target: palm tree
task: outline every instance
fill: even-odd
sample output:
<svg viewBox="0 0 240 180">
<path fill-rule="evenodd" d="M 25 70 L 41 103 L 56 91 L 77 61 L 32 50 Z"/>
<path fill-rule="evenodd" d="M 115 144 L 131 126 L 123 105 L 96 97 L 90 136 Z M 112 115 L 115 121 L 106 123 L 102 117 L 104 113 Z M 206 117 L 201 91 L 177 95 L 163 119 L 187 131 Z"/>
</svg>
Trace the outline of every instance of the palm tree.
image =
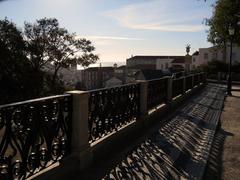
<svg viewBox="0 0 240 180">
<path fill-rule="evenodd" d="M 191 47 L 189 43 L 188 45 L 187 43 L 186 48 L 187 55 L 189 55 L 190 49 Z"/>
</svg>

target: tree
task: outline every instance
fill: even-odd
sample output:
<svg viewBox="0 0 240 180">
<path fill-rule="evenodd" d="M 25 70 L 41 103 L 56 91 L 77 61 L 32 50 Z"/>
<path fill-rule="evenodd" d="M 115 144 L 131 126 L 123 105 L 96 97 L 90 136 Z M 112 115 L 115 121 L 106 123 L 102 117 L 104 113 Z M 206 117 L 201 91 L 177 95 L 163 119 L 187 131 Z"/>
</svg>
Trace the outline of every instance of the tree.
<svg viewBox="0 0 240 180">
<path fill-rule="evenodd" d="M 4 20 L 0 20 L 0 92 L 1 96 L 0 101 L 1 104 L 6 103 L 44 96 L 52 94 L 60 93 L 64 90 L 63 85 L 58 76 L 58 71 L 62 68 L 66 68 L 72 65 L 81 64 L 82 66 L 86 66 L 97 61 L 98 60 L 98 56 L 92 53 L 95 49 L 91 42 L 85 39 L 79 39 L 74 33 L 70 33 L 64 28 L 59 27 L 59 22 L 55 19 L 49 19 L 45 18 L 38 20 L 35 24 L 25 23 L 24 31 L 22 31 L 16 27 L 16 25 L 5 18 Z M 47 72 L 44 70 L 49 67 L 53 70 Z"/>
<path fill-rule="evenodd" d="M 4 20 L 0 20 L 0 87 L 1 85 L 0 92 L 1 96 L 0 103 L 7 103 L 18 100 L 22 100 L 24 96 L 25 98 L 30 97 L 30 94 L 25 90 L 31 85 L 29 77 L 30 69 L 30 65 L 28 62 L 26 55 L 26 48 L 25 43 L 23 39 L 21 31 L 16 27 L 16 25 L 5 18 Z"/>
<path fill-rule="evenodd" d="M 186 47 L 186 52 L 188 56 L 191 48 L 190 44 L 187 44 Z"/>
<path fill-rule="evenodd" d="M 240 20 L 237 15 L 238 14 L 240 13 L 240 1 L 238 0 L 218 0 L 214 6 L 213 5 L 214 9 L 212 17 L 209 19 L 207 19 L 206 23 L 210 28 L 208 34 L 208 41 L 212 43 L 218 47 L 219 48 L 223 49 L 223 59 L 226 60 L 226 52 L 227 44 L 230 40 L 231 37 L 229 35 L 228 29 L 231 24 L 235 27 L 235 31 L 236 33 L 234 37 L 234 42 L 240 45 L 240 39 L 239 28 L 237 25 L 237 21 Z"/>
<path fill-rule="evenodd" d="M 87 66 L 90 64 L 94 63 L 98 60 L 98 56 L 92 53 L 95 49 L 89 40 L 77 38 L 76 33 L 70 33 L 64 28 L 60 27 L 57 19 L 53 18 L 45 18 L 37 20 L 34 24 L 29 23 L 25 23 L 25 29 L 24 33 L 26 38 L 27 45 L 29 52 L 30 61 L 34 69 L 38 71 L 42 69 L 44 66 L 49 65 L 54 67 L 53 70 L 52 83 L 54 87 L 57 79 L 57 75 L 60 69 L 70 67 L 68 66 L 79 64 L 83 66 Z"/>
</svg>

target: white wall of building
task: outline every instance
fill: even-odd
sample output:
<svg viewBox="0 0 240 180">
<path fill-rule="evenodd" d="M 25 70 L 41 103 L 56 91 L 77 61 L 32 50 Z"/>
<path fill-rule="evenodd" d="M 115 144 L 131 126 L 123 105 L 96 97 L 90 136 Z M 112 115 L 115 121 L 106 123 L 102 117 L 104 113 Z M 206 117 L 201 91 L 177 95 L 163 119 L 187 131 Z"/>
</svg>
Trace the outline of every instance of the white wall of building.
<svg viewBox="0 0 240 180">
<path fill-rule="evenodd" d="M 156 70 L 168 70 L 171 66 L 172 68 L 172 63 L 170 63 L 174 60 L 170 58 L 166 58 L 168 59 L 157 59 L 156 62 Z"/>
<path fill-rule="evenodd" d="M 209 62 L 213 60 L 216 60 L 223 61 L 223 53 L 221 49 L 216 49 L 212 47 L 208 48 L 199 48 L 199 55 L 197 59 L 198 61 L 197 65 L 198 64 L 202 65 L 205 64 L 205 65 Z M 240 47 L 235 45 L 233 45 L 232 54 L 232 62 L 235 63 L 240 63 Z M 230 59 L 230 45 L 228 45 L 226 53 L 226 59 L 228 63 Z"/>
<path fill-rule="evenodd" d="M 193 55 L 192 57 L 191 70 L 194 70 L 200 66 L 202 65 L 200 64 L 204 64 L 199 60 L 199 58 L 200 60 L 199 55 Z"/>
</svg>

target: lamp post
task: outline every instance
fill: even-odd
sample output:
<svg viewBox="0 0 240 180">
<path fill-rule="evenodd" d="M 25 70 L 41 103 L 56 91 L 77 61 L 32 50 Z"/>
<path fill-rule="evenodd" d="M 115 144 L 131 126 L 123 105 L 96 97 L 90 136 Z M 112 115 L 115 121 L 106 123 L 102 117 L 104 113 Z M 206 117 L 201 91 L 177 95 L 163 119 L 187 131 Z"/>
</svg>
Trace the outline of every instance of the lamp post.
<svg viewBox="0 0 240 180">
<path fill-rule="evenodd" d="M 228 70 L 228 80 L 227 93 L 230 97 L 232 95 L 231 91 L 232 87 L 232 50 L 233 38 L 235 31 L 234 27 L 231 25 L 230 24 L 228 31 L 229 29 L 229 34 L 231 38 L 230 41 L 230 58 Z"/>
</svg>

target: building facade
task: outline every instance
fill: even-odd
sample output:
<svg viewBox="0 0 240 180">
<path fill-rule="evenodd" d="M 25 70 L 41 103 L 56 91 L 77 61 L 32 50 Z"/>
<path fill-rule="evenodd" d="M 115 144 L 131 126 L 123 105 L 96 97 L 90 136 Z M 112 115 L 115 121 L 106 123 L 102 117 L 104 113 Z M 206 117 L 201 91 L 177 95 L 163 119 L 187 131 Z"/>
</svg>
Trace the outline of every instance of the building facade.
<svg viewBox="0 0 240 180">
<path fill-rule="evenodd" d="M 128 59 L 127 60 L 127 66 L 128 68 L 132 68 L 144 70 L 148 69 L 151 70 L 158 70 L 167 71 L 171 69 L 171 70 L 176 71 L 174 70 L 178 71 L 179 69 L 188 71 L 191 70 L 191 56 L 187 55 L 185 56 L 134 56 Z"/>
<path fill-rule="evenodd" d="M 230 60 L 230 45 L 228 45 L 226 49 L 226 60 L 224 57 L 223 49 L 220 49 L 216 47 L 203 48 L 199 48 L 199 53 L 197 57 L 194 58 L 196 58 L 196 62 L 201 65 L 207 65 L 208 63 L 209 62 L 215 60 L 221 61 L 225 61 L 227 64 Z M 240 63 L 240 47 L 234 44 L 232 50 L 232 62 L 233 64 L 238 63 Z"/>
<path fill-rule="evenodd" d="M 104 86 L 104 82 L 108 80 L 114 76 L 114 67 L 91 67 L 81 71 L 81 82 L 83 87 L 81 88 L 84 90 L 90 90 L 94 89 L 103 88 Z"/>
</svg>

